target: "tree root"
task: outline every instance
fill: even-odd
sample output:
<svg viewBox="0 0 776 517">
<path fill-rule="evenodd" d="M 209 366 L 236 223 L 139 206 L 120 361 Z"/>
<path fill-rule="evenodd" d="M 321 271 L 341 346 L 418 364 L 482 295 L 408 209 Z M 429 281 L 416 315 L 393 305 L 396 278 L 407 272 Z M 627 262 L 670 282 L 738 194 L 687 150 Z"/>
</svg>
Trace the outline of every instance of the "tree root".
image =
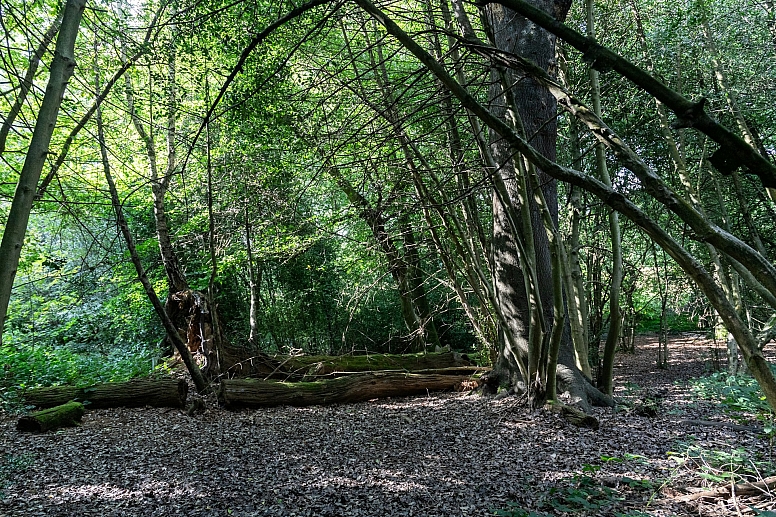
<svg viewBox="0 0 776 517">
<path fill-rule="evenodd" d="M 598 430 L 599 426 L 599 422 L 596 418 L 573 406 L 556 401 L 549 401 L 545 406 L 545 408 L 552 412 L 560 414 L 563 418 L 573 425 L 580 427 Z"/>
</svg>

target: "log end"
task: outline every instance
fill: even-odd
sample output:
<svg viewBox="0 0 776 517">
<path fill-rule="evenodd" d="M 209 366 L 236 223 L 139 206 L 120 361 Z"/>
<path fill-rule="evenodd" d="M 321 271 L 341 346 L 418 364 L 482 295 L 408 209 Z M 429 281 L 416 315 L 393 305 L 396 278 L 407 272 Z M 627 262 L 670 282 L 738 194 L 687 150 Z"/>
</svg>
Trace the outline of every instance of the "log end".
<svg viewBox="0 0 776 517">
<path fill-rule="evenodd" d="M 79 424 L 85 411 L 82 403 L 73 401 L 65 404 L 33 413 L 29 415 L 21 417 L 17 423 L 17 430 L 21 432 L 44 432 L 57 429 L 61 427 L 71 427 Z"/>
</svg>

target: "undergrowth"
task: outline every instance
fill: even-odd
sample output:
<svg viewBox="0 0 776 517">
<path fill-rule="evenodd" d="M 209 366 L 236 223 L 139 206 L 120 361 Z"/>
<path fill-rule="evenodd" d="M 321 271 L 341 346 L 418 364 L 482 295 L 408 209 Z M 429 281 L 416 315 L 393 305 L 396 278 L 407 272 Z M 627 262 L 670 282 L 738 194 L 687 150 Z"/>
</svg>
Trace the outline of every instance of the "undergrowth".
<svg viewBox="0 0 776 517">
<path fill-rule="evenodd" d="M 33 456 L 29 453 L 24 453 L 18 454 L 6 453 L 0 457 L 0 500 L 6 496 L 4 492 L 14 475 L 24 471 L 30 467 L 33 462 Z"/>
<path fill-rule="evenodd" d="M 776 465 L 771 458 L 764 458 L 747 450 L 743 447 L 738 447 L 725 450 L 711 449 L 705 446 L 698 445 L 692 440 L 677 441 L 674 447 L 675 451 L 668 451 L 668 456 L 673 458 L 676 463 L 690 467 L 697 472 L 699 477 L 712 483 L 735 482 L 745 479 L 757 479 L 776 474 Z"/>
<path fill-rule="evenodd" d="M 697 396 L 704 399 L 718 402 L 732 419 L 739 421 L 746 421 L 753 417 L 763 423 L 763 431 L 769 438 L 774 439 L 774 414 L 768 405 L 765 397 L 755 379 L 748 375 L 730 375 L 724 372 L 718 372 L 690 381 L 690 386 L 693 393 Z M 776 369 L 772 365 L 772 369 L 776 375 Z"/>
<path fill-rule="evenodd" d="M 6 409 L 15 407 L 18 403 L 18 393 L 32 387 L 62 385 L 73 385 L 79 387 L 84 387 L 107 382 L 120 382 L 149 375 L 162 366 L 156 364 L 160 354 L 159 350 L 139 345 L 121 348 L 114 348 L 104 352 L 77 352 L 66 346 L 23 346 L 17 347 L 4 343 L 0 351 L 0 365 L 2 369 L 0 376 L 0 404 Z"/>
<path fill-rule="evenodd" d="M 501 517 L 549 517 L 560 514 L 587 515 L 610 515 L 616 517 L 642 517 L 648 515 L 640 510 L 627 510 L 623 508 L 626 504 L 627 495 L 636 493 L 643 494 L 655 494 L 660 484 L 648 479 L 634 479 L 624 476 L 617 478 L 617 489 L 607 486 L 595 475 L 604 468 L 595 464 L 585 464 L 579 472 L 568 478 L 564 484 L 550 488 L 537 494 L 534 503 L 537 510 L 528 510 L 515 503 L 508 503 L 505 508 L 493 510 L 493 515 Z M 622 457 L 601 456 L 602 463 L 641 462 L 645 459 L 638 455 L 627 454 Z"/>
</svg>

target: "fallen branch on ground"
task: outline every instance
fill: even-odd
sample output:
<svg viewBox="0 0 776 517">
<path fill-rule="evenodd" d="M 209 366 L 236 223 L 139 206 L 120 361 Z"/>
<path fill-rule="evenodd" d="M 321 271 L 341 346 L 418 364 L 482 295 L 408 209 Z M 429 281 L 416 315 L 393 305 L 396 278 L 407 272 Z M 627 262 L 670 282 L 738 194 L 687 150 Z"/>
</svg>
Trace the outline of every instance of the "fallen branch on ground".
<svg viewBox="0 0 776 517">
<path fill-rule="evenodd" d="M 758 482 L 748 483 L 750 482 L 724 486 L 711 490 L 698 492 L 678 497 L 677 500 L 684 502 L 688 502 L 700 499 L 707 499 L 728 498 L 731 494 L 731 487 L 737 496 L 761 495 L 767 493 L 776 486 L 776 476 L 771 476 Z"/>
</svg>

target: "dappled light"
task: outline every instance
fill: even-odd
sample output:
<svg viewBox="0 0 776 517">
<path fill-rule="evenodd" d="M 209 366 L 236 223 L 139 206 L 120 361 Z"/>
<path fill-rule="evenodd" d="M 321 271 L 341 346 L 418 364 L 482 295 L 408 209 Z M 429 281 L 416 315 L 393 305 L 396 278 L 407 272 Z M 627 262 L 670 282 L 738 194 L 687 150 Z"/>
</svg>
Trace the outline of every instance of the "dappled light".
<svg viewBox="0 0 776 517">
<path fill-rule="evenodd" d="M 753 461 L 767 461 L 766 446 L 752 431 L 692 424 L 689 420 L 731 421 L 706 401 L 686 399 L 683 384 L 706 364 L 707 340 L 682 336 L 671 342 L 670 370 L 655 370 L 652 337 L 639 338 L 637 353 L 619 356 L 616 378 L 640 379 L 644 383 L 616 382 L 622 405 L 616 409 L 595 409 L 602 426 L 598 431 L 576 428 L 551 412 L 531 410 L 513 398 L 498 400 L 470 394 L 448 394 L 309 408 L 281 408 L 231 412 L 209 405 L 204 413 L 189 418 L 183 411 L 151 408 L 98 410 L 87 413 L 82 426 L 43 435 L 22 434 L 12 430 L 12 419 L 4 418 L 1 445 L 8 459 L 16 450 L 28 455 L 28 463 L 14 470 L 4 469 L 0 513 L 29 511 L 33 515 L 122 515 L 127 509 L 143 515 L 419 515 L 486 515 L 515 501 L 524 507 L 551 508 L 551 489 L 561 492 L 587 487 L 588 479 L 617 493 L 612 508 L 641 508 L 653 515 L 683 514 L 685 507 L 672 497 L 682 485 L 701 486 L 688 444 L 725 455 L 737 448 L 746 449 Z M 655 418 L 634 413 L 638 399 L 660 393 L 660 406 Z M 606 495 L 588 486 L 594 498 Z"/>
<path fill-rule="evenodd" d="M 336 0 L 114 0 L 0 0 L 0 517 L 458 516 L 537 517 L 776 516 L 776 260 L 776 66 L 776 2 L 613 0 Z"/>
</svg>

